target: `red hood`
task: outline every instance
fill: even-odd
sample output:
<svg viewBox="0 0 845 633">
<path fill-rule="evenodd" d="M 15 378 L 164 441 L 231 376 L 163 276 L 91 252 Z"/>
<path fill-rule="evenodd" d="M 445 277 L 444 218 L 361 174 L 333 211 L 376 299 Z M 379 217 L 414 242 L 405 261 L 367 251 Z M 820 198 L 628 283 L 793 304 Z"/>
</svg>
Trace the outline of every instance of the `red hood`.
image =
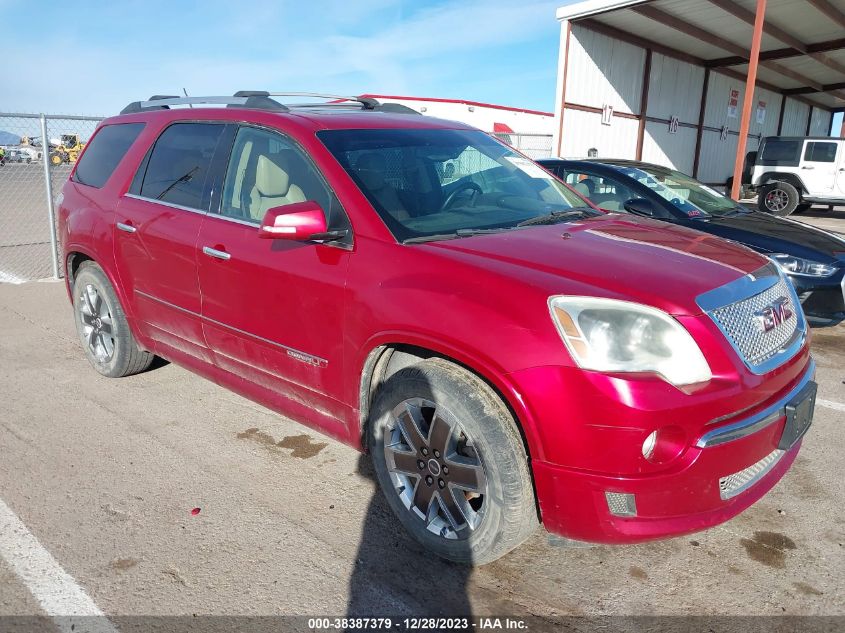
<svg viewBox="0 0 845 633">
<path fill-rule="evenodd" d="M 544 285 L 550 294 L 578 294 L 613 297 L 647 304 L 677 315 L 701 313 L 695 301 L 697 296 L 761 268 L 768 261 L 749 249 L 697 231 L 640 218 L 612 214 L 573 223 L 544 226 L 431 243 L 426 246 L 444 250 L 470 264 L 485 266 L 484 262 L 472 262 L 477 257 L 552 276 Z"/>
</svg>

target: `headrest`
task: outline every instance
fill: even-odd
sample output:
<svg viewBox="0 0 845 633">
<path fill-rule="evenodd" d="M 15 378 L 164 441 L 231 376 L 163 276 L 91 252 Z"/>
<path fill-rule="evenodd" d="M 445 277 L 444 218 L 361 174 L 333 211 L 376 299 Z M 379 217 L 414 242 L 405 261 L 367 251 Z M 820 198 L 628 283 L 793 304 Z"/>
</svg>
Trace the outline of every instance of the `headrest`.
<svg viewBox="0 0 845 633">
<path fill-rule="evenodd" d="M 375 152 L 369 152 L 361 155 L 357 160 L 355 164 L 355 171 L 361 179 L 366 187 L 372 190 L 377 190 L 384 186 L 386 173 L 386 160 L 383 154 Z"/>
<path fill-rule="evenodd" d="M 257 162 L 256 177 L 256 181 L 255 185 L 260 195 L 264 197 L 277 197 L 284 196 L 288 193 L 289 187 L 289 174 L 282 166 L 266 155 L 260 155 Z M 278 163 L 284 162 L 280 157 Z"/>
</svg>

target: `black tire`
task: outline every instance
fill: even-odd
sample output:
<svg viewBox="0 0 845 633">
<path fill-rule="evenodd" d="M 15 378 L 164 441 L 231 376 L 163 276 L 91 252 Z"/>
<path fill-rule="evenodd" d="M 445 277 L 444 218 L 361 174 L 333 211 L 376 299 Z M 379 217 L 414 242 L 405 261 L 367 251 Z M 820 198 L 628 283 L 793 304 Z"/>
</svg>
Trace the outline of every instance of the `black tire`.
<svg viewBox="0 0 845 633">
<path fill-rule="evenodd" d="M 766 184 L 761 189 L 758 198 L 758 208 L 762 211 L 781 217 L 787 216 L 793 213 L 801 202 L 801 196 L 797 189 L 790 183 L 781 181 Z"/>
<path fill-rule="evenodd" d="M 86 356 L 95 370 L 104 376 L 114 378 L 132 375 L 146 370 L 154 359 L 154 355 L 139 348 L 129 328 L 124 311 L 106 275 L 98 265 L 90 261 L 81 263 L 74 281 L 73 292 L 74 315 L 78 335 Z M 92 302 L 91 296 L 98 297 L 101 303 Z"/>
<path fill-rule="evenodd" d="M 480 565 L 494 561 L 521 544 L 537 528 L 538 520 L 528 459 L 520 434 L 508 409 L 494 391 L 480 377 L 443 359 L 429 359 L 393 374 L 380 389 L 374 401 L 367 431 L 368 443 L 378 480 L 391 508 L 411 535 L 427 549 L 445 559 L 465 564 Z M 469 449 L 456 442 L 457 450 L 448 457 L 433 450 L 439 443 L 431 442 L 431 452 L 414 450 L 409 442 L 406 448 L 412 468 L 427 463 L 413 479 L 404 477 L 415 488 L 407 488 L 412 499 L 402 500 L 395 478 L 403 476 L 389 470 L 385 441 L 397 442 L 398 414 L 409 400 L 436 405 L 437 416 L 423 404 L 420 412 L 429 411 L 430 419 L 421 418 L 429 434 L 435 417 L 452 420 L 455 432 L 449 438 L 467 438 Z M 477 523 L 471 530 L 468 519 L 462 529 L 452 529 L 453 538 L 446 537 L 451 525 L 443 521 L 442 533 L 435 533 L 413 507 L 417 487 L 423 486 L 428 475 L 440 476 L 444 478 L 432 482 L 429 508 L 446 516 L 443 503 L 448 498 L 440 494 L 457 494 L 450 499 L 456 509 L 459 504 L 477 511 Z M 465 492 L 451 479 L 458 480 L 459 464 L 462 459 L 479 464 L 483 477 L 483 495 Z M 436 470 L 432 470 L 431 462 L 440 462 Z"/>
</svg>

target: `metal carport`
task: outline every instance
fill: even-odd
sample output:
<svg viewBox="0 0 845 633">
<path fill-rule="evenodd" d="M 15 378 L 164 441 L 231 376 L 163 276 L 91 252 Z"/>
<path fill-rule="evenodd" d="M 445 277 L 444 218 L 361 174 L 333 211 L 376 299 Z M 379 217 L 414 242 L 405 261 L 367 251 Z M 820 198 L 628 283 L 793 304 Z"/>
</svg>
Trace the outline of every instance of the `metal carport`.
<svg viewBox="0 0 845 633">
<path fill-rule="evenodd" d="M 588 0 L 558 8 L 557 17 L 562 24 L 556 100 L 555 150 L 559 156 L 583 156 L 593 149 L 601 156 L 631 158 L 670 165 L 711 184 L 724 184 L 731 175 L 740 172 L 745 151 L 755 149 L 764 135 L 830 135 L 833 113 L 845 111 L 845 0 Z"/>
</svg>

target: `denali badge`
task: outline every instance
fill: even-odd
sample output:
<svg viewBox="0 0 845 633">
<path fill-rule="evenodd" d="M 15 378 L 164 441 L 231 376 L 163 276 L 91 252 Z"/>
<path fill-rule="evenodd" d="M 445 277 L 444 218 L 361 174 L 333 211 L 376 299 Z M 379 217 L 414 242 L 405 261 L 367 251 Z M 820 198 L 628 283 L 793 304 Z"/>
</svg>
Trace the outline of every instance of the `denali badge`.
<svg viewBox="0 0 845 633">
<path fill-rule="evenodd" d="M 755 322 L 760 331 L 765 333 L 772 330 L 786 321 L 794 315 L 789 300 L 785 297 L 780 297 L 771 304 L 756 312 L 754 316 Z"/>
</svg>

